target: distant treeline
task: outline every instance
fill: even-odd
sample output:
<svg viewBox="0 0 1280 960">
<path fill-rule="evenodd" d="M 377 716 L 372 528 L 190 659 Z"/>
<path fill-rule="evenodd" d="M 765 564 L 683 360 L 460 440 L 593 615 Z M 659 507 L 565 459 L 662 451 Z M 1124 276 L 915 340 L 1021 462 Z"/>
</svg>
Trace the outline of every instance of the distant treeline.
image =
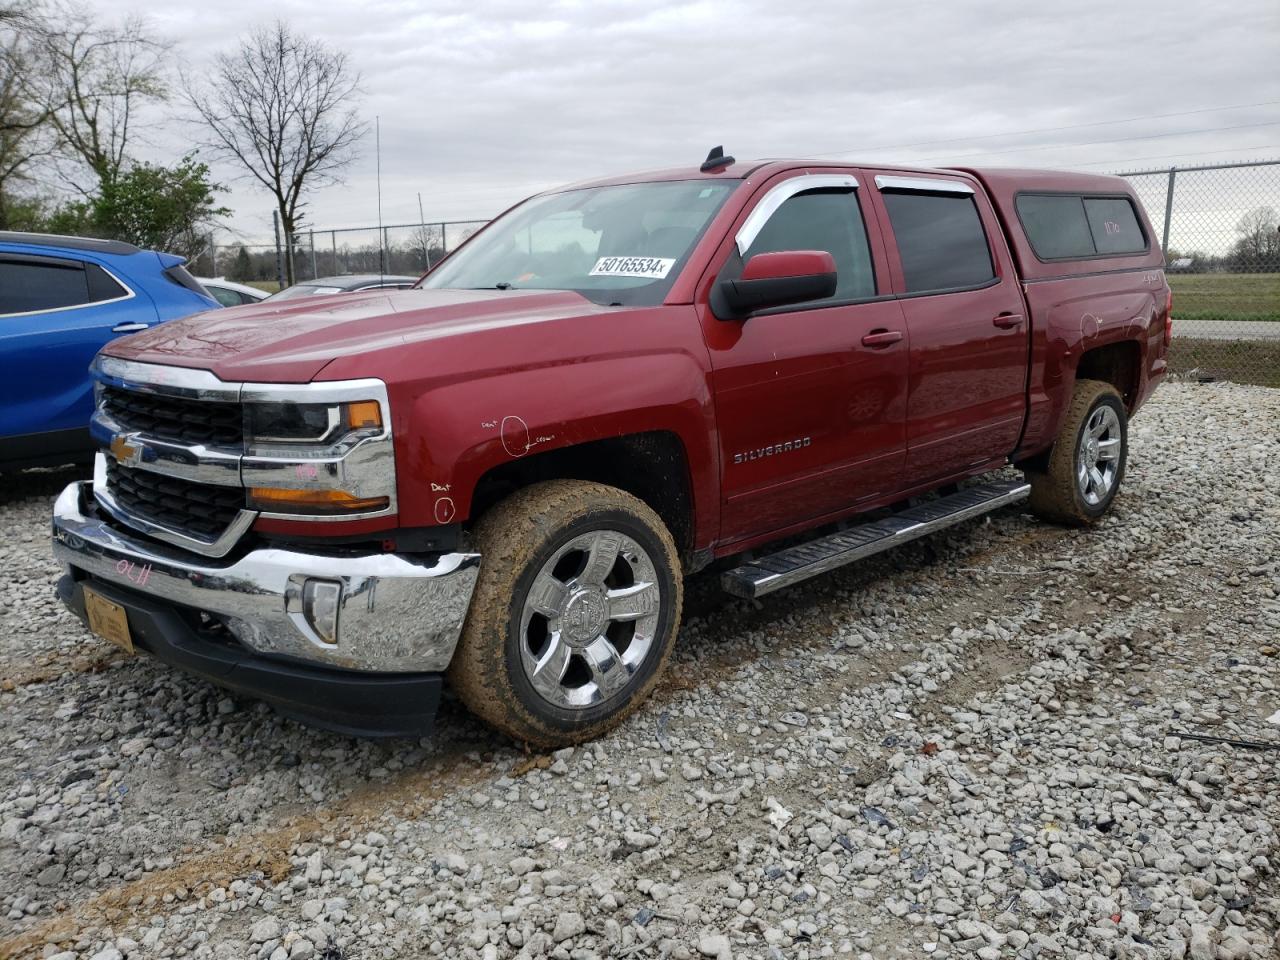
<svg viewBox="0 0 1280 960">
<path fill-rule="evenodd" d="M 1166 260 L 1171 269 L 1184 273 L 1230 272 L 1235 273 L 1265 273 L 1280 272 L 1280 218 L 1275 207 L 1268 205 L 1253 208 L 1243 215 L 1236 225 L 1235 231 L 1239 236 L 1226 254 L 1215 256 L 1202 251 L 1169 249 Z"/>
</svg>

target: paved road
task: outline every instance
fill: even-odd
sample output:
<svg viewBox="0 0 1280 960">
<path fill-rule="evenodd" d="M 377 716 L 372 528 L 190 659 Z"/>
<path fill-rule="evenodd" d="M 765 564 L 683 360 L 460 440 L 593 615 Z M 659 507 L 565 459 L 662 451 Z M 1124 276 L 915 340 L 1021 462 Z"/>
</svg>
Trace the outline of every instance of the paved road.
<svg viewBox="0 0 1280 960">
<path fill-rule="evenodd" d="M 1280 322 L 1256 321 L 1226 321 L 1180 320 L 1175 316 L 1173 324 L 1174 336 L 1216 340 L 1280 340 Z"/>
</svg>

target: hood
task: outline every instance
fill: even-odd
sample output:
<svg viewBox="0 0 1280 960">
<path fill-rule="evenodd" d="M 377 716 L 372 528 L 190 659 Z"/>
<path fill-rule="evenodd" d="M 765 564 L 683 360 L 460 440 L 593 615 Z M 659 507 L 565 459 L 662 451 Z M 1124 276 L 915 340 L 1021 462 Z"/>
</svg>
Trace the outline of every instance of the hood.
<svg viewBox="0 0 1280 960">
<path fill-rule="evenodd" d="M 103 353 L 126 359 L 209 370 L 225 381 L 310 382 L 335 357 L 482 330 L 490 330 L 610 311 L 573 292 L 410 289 L 337 294 L 227 308 L 193 315 L 108 344 Z"/>
</svg>

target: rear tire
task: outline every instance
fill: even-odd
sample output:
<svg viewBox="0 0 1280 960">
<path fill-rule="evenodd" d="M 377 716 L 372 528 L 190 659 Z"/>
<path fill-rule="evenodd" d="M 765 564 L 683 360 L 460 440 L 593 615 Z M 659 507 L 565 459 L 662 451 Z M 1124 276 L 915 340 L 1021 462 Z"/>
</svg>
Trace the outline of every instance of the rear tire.
<svg viewBox="0 0 1280 960">
<path fill-rule="evenodd" d="M 1030 508 L 1037 516 L 1050 521 L 1075 526 L 1084 526 L 1094 523 L 1107 512 L 1120 488 L 1127 460 L 1127 415 L 1121 395 L 1110 383 L 1092 380 L 1078 380 L 1059 433 L 1043 471 L 1026 470 L 1026 476 L 1031 485 Z"/>
<path fill-rule="evenodd" d="M 678 555 L 670 533 L 649 506 L 621 490 L 596 483 L 556 480 L 525 487 L 493 507 L 477 522 L 472 535 L 482 562 L 468 617 L 447 674 L 452 688 L 472 712 L 518 741 L 541 747 L 558 747 L 591 739 L 621 722 L 648 696 L 665 666 L 679 626 L 683 587 Z"/>
</svg>

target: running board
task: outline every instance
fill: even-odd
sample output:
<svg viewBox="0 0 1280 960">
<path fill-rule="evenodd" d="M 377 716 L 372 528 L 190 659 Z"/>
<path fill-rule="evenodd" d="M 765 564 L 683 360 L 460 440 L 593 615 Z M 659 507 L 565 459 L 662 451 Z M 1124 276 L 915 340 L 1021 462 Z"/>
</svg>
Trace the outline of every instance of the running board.
<svg viewBox="0 0 1280 960">
<path fill-rule="evenodd" d="M 818 575 L 1023 500 L 1029 496 L 1031 486 L 1020 480 L 1002 480 L 969 487 L 950 495 L 922 503 L 884 519 L 855 526 L 839 532 L 786 548 L 776 553 L 750 561 L 721 575 L 721 587 L 732 595 L 749 599 L 759 597 Z"/>
</svg>

